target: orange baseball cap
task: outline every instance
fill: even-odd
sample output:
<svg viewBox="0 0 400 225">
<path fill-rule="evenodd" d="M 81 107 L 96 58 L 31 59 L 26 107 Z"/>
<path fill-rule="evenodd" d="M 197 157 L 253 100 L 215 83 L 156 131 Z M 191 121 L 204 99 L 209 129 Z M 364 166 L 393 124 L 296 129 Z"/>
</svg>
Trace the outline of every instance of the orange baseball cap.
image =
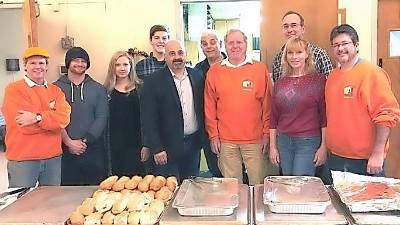
<svg viewBox="0 0 400 225">
<path fill-rule="evenodd" d="M 42 48 L 38 47 L 31 47 L 27 49 L 26 49 L 24 53 L 23 54 L 23 58 L 24 60 L 32 56 L 42 56 L 46 58 L 50 58 L 48 57 L 50 56 L 48 51 Z"/>
</svg>

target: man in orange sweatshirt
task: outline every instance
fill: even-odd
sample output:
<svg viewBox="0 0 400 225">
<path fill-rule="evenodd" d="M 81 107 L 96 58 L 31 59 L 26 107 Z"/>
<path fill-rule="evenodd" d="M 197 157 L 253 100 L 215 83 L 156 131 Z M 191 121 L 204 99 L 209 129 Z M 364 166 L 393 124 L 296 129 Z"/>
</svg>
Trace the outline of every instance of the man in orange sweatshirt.
<svg viewBox="0 0 400 225">
<path fill-rule="evenodd" d="M 334 55 L 339 66 L 332 71 L 328 78 L 325 91 L 326 99 L 326 112 L 327 116 L 326 143 L 331 152 L 328 163 L 331 170 L 347 171 L 360 174 L 384 176 L 384 161 L 388 145 L 388 138 L 391 130 L 399 121 L 400 112 L 398 103 L 391 89 L 391 84 L 388 74 L 382 69 L 364 60 L 360 59 L 358 55 L 359 39 L 356 30 L 348 24 L 343 24 L 334 28 L 331 32 L 330 39 Z"/>
<path fill-rule="evenodd" d="M 64 94 L 57 86 L 48 83 L 45 79 L 45 75 L 48 69 L 48 62 L 49 54 L 46 50 L 36 47 L 26 49 L 24 53 L 23 58 L 26 74 L 23 79 L 9 84 L 6 88 L 2 110 L 5 118 L 7 128 L 5 141 L 7 146 L 6 155 L 8 161 L 7 165 L 9 182 L 9 187 L 34 187 L 38 181 L 40 185 L 60 185 L 61 175 L 61 130 L 67 126 L 70 120 L 70 115 L 71 109 L 65 98 Z"/>
<path fill-rule="evenodd" d="M 205 88 L 205 118 L 206 128 L 210 138 L 212 151 L 218 155 L 218 159 L 219 167 L 223 176 L 236 178 L 242 181 L 242 164 L 243 162 L 248 172 L 249 182 L 252 185 L 263 183 L 264 173 L 264 167 L 263 154 L 267 149 L 269 137 L 269 126 L 270 104 L 272 84 L 267 70 L 264 64 L 253 60 L 246 55 L 247 45 L 247 37 L 241 30 L 233 29 L 228 31 L 225 37 L 225 42 L 228 58 L 217 64 L 212 65 L 207 74 Z"/>
</svg>

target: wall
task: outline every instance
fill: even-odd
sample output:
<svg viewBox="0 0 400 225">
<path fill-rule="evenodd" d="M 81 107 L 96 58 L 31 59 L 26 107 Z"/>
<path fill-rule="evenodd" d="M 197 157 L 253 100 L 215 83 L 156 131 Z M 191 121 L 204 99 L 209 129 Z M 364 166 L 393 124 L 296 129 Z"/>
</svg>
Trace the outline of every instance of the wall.
<svg viewBox="0 0 400 225">
<path fill-rule="evenodd" d="M 24 50 L 23 35 L 22 22 L 22 9 L 18 9 L 0 8 L 0 29 L 2 32 L 0 46 L 0 105 L 2 105 L 4 94 L 4 90 L 8 83 L 12 82 L 22 77 L 24 73 L 23 70 L 23 64 L 20 59 L 20 66 L 21 71 L 17 72 L 10 72 L 6 71 L 5 58 L 21 58 L 22 54 Z"/>
<path fill-rule="evenodd" d="M 39 0 L 40 8 L 40 15 L 38 19 L 39 39 L 39 45 L 49 50 L 51 54 L 49 73 L 49 80 L 53 81 L 59 77 L 59 66 L 64 64 L 64 58 L 66 50 L 62 49 L 60 42 L 61 38 L 67 35 L 74 37 L 75 46 L 80 46 L 86 49 L 89 53 L 91 60 L 91 67 L 88 71 L 95 79 L 102 83 L 104 81 L 108 66 L 109 60 L 114 52 L 118 50 L 126 50 L 133 47 L 150 52 L 152 47 L 149 44 L 149 30 L 152 25 L 157 24 L 162 24 L 170 28 L 171 39 L 180 38 L 177 34 L 181 33 L 181 29 L 177 29 L 181 23 L 181 14 L 178 0 L 148 0 L 144 1 L 118 0 L 106 0 L 84 1 L 75 0 L 61 1 L 57 1 L 61 4 L 54 5 L 49 1 Z"/>
<path fill-rule="evenodd" d="M 338 2 L 339 8 L 346 8 L 346 22 L 352 26 L 357 30 L 359 37 L 360 41 L 360 45 L 359 50 L 360 57 L 371 61 L 372 63 L 376 64 L 377 60 L 377 0 L 339 0 Z"/>
</svg>

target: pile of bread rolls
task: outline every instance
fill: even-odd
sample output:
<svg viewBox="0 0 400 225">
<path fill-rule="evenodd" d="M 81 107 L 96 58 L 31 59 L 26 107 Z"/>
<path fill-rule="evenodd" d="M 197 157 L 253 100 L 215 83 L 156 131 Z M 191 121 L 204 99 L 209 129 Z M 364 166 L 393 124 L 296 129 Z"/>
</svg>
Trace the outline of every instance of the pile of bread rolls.
<svg viewBox="0 0 400 225">
<path fill-rule="evenodd" d="M 69 220 L 71 224 L 155 224 L 164 209 L 165 205 L 171 198 L 178 184 L 176 177 L 170 177 L 166 178 L 162 176 L 146 175 L 145 177 L 137 176 L 130 178 L 125 176 L 119 177 L 115 176 L 111 176 L 100 183 L 99 188 L 90 198 L 86 198 L 82 204 L 70 215 Z"/>
</svg>

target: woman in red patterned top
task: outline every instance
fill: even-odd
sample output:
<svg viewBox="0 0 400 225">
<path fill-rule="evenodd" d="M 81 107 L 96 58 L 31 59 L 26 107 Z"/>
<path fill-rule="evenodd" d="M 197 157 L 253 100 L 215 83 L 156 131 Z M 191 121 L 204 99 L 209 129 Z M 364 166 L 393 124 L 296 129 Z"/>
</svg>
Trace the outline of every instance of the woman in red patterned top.
<svg viewBox="0 0 400 225">
<path fill-rule="evenodd" d="M 288 40 L 285 46 L 282 59 L 283 75 L 276 83 L 273 90 L 271 110 L 270 131 L 270 158 L 271 162 L 281 167 L 283 175 L 303 175 L 314 176 L 316 167 L 325 163 L 327 151 L 324 140 L 326 123 L 324 92 L 326 77 L 318 74 L 315 69 L 308 42 L 298 37 L 295 37 Z"/>
</svg>

